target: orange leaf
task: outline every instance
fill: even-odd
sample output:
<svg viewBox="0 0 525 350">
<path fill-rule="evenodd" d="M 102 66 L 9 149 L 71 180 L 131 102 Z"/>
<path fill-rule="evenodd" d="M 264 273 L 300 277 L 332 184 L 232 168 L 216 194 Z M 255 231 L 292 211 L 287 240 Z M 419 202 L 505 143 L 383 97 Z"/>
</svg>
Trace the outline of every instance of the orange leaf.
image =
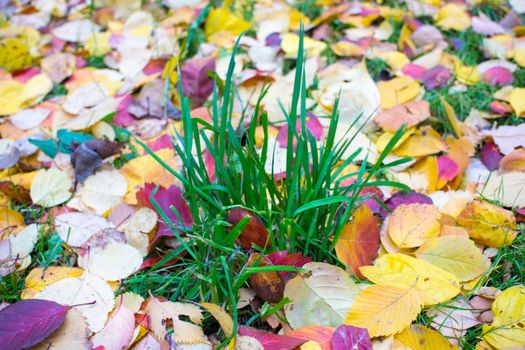
<svg viewBox="0 0 525 350">
<path fill-rule="evenodd" d="M 372 212 L 368 207 L 363 205 L 357 209 L 351 222 L 345 225 L 335 248 L 337 256 L 350 269 L 360 278 L 364 277 L 359 270 L 359 266 L 370 265 L 376 257 L 379 246 L 379 233 L 380 231 L 378 219 L 374 216 Z"/>
</svg>

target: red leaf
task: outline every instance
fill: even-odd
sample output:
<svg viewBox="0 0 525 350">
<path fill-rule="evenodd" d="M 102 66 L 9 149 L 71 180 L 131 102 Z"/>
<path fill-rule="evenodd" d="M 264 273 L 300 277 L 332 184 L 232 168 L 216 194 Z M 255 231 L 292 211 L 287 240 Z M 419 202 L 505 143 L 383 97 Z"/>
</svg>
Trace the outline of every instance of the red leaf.
<svg viewBox="0 0 525 350">
<path fill-rule="evenodd" d="M 342 325 L 336 329 L 333 335 L 332 340 L 332 349 L 344 349 L 367 350 L 372 350 L 372 344 L 366 329 L 352 326 Z"/>
<path fill-rule="evenodd" d="M 0 311 L 0 342 L 2 350 L 16 350 L 30 347 L 40 342 L 55 331 L 64 321 L 66 313 L 70 308 L 69 306 L 63 306 L 51 301 L 35 299 L 27 299 L 8 306 Z"/>
<path fill-rule="evenodd" d="M 306 340 L 290 336 L 279 335 L 262 331 L 249 327 L 244 326 L 240 326 L 238 334 L 242 336 L 247 336 L 252 337 L 258 340 L 261 344 L 265 350 L 286 350 L 293 349 L 305 343 Z"/>
<path fill-rule="evenodd" d="M 261 220 L 254 214 L 246 210 L 239 208 L 233 208 L 228 214 L 227 220 L 231 225 L 235 226 L 245 217 L 250 217 L 249 221 L 237 238 L 237 241 L 242 248 L 247 249 L 252 249 L 252 243 L 260 247 L 266 247 L 270 242 L 268 239 L 268 231 Z"/>
<path fill-rule="evenodd" d="M 307 263 L 312 262 L 312 259 L 309 257 L 305 257 L 300 253 L 289 253 L 285 250 L 281 251 L 276 251 L 265 256 L 273 265 L 285 265 L 290 266 L 301 267 Z M 285 282 L 294 277 L 297 273 L 289 271 L 279 271 L 279 273 Z"/>
<path fill-rule="evenodd" d="M 182 228 L 182 227 L 189 228 L 193 225 L 194 220 L 190 209 L 182 194 L 182 189 L 174 185 L 167 188 L 160 186 L 153 198 L 164 212 L 176 228 L 177 227 Z M 150 201 L 150 196 L 157 185 L 150 183 L 146 183 L 144 187 L 137 192 L 136 197 L 139 206 L 145 206 L 156 211 L 156 209 Z M 169 224 L 162 217 L 158 211 L 159 217 L 159 228 L 153 241 L 155 241 L 162 236 L 173 236 Z M 182 222 L 180 222 L 178 215 L 170 209 L 171 204 L 179 212 Z"/>
</svg>

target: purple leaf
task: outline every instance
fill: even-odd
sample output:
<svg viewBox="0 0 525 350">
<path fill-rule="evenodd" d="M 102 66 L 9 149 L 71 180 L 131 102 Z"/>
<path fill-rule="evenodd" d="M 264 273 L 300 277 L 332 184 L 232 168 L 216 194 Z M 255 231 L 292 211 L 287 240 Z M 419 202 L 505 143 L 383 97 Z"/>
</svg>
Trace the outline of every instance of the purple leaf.
<svg viewBox="0 0 525 350">
<path fill-rule="evenodd" d="M 403 204 L 417 203 L 428 204 L 433 204 L 432 199 L 424 194 L 416 192 L 397 192 L 390 198 L 384 204 L 392 211 L 400 205 Z M 384 208 L 381 208 L 380 213 L 381 216 L 386 217 L 388 213 Z"/>
<path fill-rule="evenodd" d="M 299 338 L 288 336 L 283 335 L 279 335 L 248 327 L 244 326 L 240 326 L 238 334 L 242 336 L 247 336 L 252 337 L 258 340 L 265 350 L 290 350 L 295 348 L 305 343 L 305 340 Z"/>
<path fill-rule="evenodd" d="M 481 162 L 486 166 L 488 170 L 493 171 L 498 169 L 500 162 L 503 157 L 499 150 L 499 149 L 495 143 L 485 143 L 481 149 L 480 154 Z"/>
<path fill-rule="evenodd" d="M 189 97 L 192 103 L 193 108 L 201 106 L 212 93 L 214 84 L 212 79 L 209 77 L 208 72 L 215 70 L 215 58 L 200 58 L 184 62 L 181 72 L 183 93 L 183 94 Z"/>
<path fill-rule="evenodd" d="M 424 72 L 421 76 L 422 81 L 427 89 L 432 90 L 438 87 L 441 87 L 446 85 L 450 79 L 451 75 L 450 71 L 443 66 L 439 65 L 435 67 Z"/>
<path fill-rule="evenodd" d="M 366 329 L 352 326 L 342 325 L 335 330 L 333 335 L 331 343 L 332 345 L 332 349 L 344 349 L 367 350 L 372 350 L 372 344 Z"/>
<path fill-rule="evenodd" d="M 69 306 L 63 306 L 52 301 L 33 299 L 26 299 L 10 305 L 0 311 L 0 342 L 2 350 L 16 350 L 30 347 L 40 342 L 55 331 L 64 321 L 66 313 L 70 308 Z"/>
<path fill-rule="evenodd" d="M 182 189 L 174 185 L 173 185 L 166 189 L 161 186 L 153 196 L 153 198 L 158 204 L 175 227 L 183 228 L 190 228 L 193 224 L 194 220 L 190 209 L 182 194 Z M 156 211 L 156 209 L 150 201 L 150 196 L 157 185 L 150 183 L 146 183 L 144 187 L 138 191 L 136 195 L 139 206 L 145 206 Z M 159 228 L 153 241 L 155 241 L 162 236 L 172 236 L 173 234 L 170 228 L 169 223 L 164 221 L 159 211 Z M 169 208 L 172 206 L 179 212 L 182 223 L 179 218 L 179 217 L 174 211 Z"/>
</svg>

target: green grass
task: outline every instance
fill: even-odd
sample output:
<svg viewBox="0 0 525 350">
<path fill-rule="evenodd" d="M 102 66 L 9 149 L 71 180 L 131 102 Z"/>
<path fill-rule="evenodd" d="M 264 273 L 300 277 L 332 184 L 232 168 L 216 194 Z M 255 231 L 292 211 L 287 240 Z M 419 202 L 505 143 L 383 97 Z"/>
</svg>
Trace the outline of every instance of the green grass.
<svg viewBox="0 0 525 350">
<path fill-rule="evenodd" d="M 382 173 L 391 166 L 383 164 L 384 158 L 402 135 L 402 129 L 375 163 L 361 162 L 359 170 L 352 174 L 356 179 L 352 185 L 341 186 L 341 181 L 348 177 L 340 175 L 345 166 L 354 162 L 361 149 L 345 160 L 343 155 L 353 141 L 355 134 L 348 134 L 344 140 L 336 140 L 339 116 L 336 101 L 326 141 L 318 142 L 306 128 L 306 92 L 304 76 L 304 53 L 301 35 L 296 66 L 293 101 L 288 111 L 283 110 L 283 114 L 289 125 L 301 124 L 301 133 L 289 127 L 287 146 L 290 151 L 296 142 L 295 152 L 288 152 L 286 156 L 285 179 L 277 180 L 265 171 L 265 165 L 274 150 L 269 143 L 268 115 L 259 108 L 268 88 L 262 90 L 253 114 L 241 116 L 243 121 L 237 128 L 232 123 L 232 109 L 235 96 L 232 75 L 235 64 L 233 51 L 222 97 L 220 99 L 216 88 L 212 102 L 212 122 L 191 118 L 188 98 L 181 99 L 184 136 L 179 135 L 174 145 L 184 167 L 173 170 L 144 145 L 145 149 L 182 182 L 186 198 L 196 222 L 191 229 L 180 229 L 173 226 L 173 233 L 181 246 L 169 254 L 153 268 L 125 280 L 122 288 L 144 294 L 150 289 L 153 294 L 166 296 L 173 300 L 182 298 L 197 301 L 204 300 L 226 305 L 234 320 L 238 320 L 236 305 L 239 289 L 245 286 L 250 275 L 256 272 L 290 270 L 297 270 L 287 266 L 257 266 L 259 259 L 251 267 L 246 264 L 251 254 L 236 246 L 235 241 L 248 221 L 243 220 L 234 228 L 226 222 L 227 211 L 236 207 L 244 208 L 261 218 L 273 237 L 267 249 L 254 247 L 255 251 L 263 253 L 279 250 L 302 253 L 316 261 L 325 261 L 340 265 L 334 253 L 334 247 L 344 225 L 350 218 L 354 210 L 364 199 L 360 195 L 366 186 L 386 185 L 395 186 L 399 185 L 382 179 Z M 217 180 L 210 179 L 203 157 L 204 148 L 212 154 Z M 255 127 L 262 127 L 264 134 L 262 149 L 256 148 Z M 167 267 L 160 267 L 174 257 L 181 257 L 176 263 Z M 257 322 L 265 313 L 248 317 L 249 322 Z M 165 221 L 170 221 L 163 213 Z"/>
<path fill-rule="evenodd" d="M 448 49 L 449 52 L 457 56 L 464 64 L 469 65 L 475 65 L 479 63 L 485 59 L 483 53 L 481 49 L 483 46 L 483 40 L 484 36 L 473 31 L 472 28 L 470 28 L 460 33 L 453 31 L 443 33 L 447 35 L 449 40 L 457 40 L 461 42 L 461 43 L 457 49 L 451 46 Z"/>
</svg>

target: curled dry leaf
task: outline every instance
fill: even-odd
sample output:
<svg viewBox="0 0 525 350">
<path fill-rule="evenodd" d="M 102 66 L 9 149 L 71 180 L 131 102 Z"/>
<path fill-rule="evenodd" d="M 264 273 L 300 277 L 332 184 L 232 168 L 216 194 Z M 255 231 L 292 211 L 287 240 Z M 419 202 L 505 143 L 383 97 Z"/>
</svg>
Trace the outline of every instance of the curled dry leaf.
<svg viewBox="0 0 525 350">
<path fill-rule="evenodd" d="M 173 327 L 173 338 L 176 343 L 185 344 L 208 344 L 208 341 L 203 332 L 200 326 L 203 316 L 201 310 L 196 306 L 191 304 L 166 301 L 162 301 L 156 297 L 150 296 L 147 306 L 147 314 L 151 323 L 150 324 L 151 329 L 158 340 L 164 340 L 168 332 L 168 326 L 167 321 L 171 320 Z M 181 315 L 187 317 L 192 322 L 180 320 Z"/>
<path fill-rule="evenodd" d="M 280 301 L 283 297 L 284 289 L 285 287 L 283 277 L 276 271 L 269 271 L 267 272 L 257 272 L 250 275 L 249 280 L 250 287 L 252 288 L 259 297 L 265 301 L 276 303 Z M 258 266 L 265 266 L 272 265 L 271 261 L 266 257 L 261 257 L 258 253 L 254 253 L 251 257 L 248 263 L 249 266 L 253 265 L 259 258 Z"/>
<path fill-rule="evenodd" d="M 424 295 L 424 301 L 425 305 L 432 305 L 447 301 L 456 296 L 460 291 L 460 287 L 459 282 L 453 274 L 429 263 L 423 260 L 418 259 L 398 253 L 396 254 L 387 254 L 382 256 L 376 260 L 373 266 L 369 266 L 361 267 L 361 272 L 366 278 L 375 283 L 392 284 L 396 284 L 404 286 L 408 288 L 414 286 L 418 288 Z"/>
<path fill-rule="evenodd" d="M 378 219 L 374 216 L 372 212 L 368 207 L 363 205 L 356 210 L 351 221 L 345 225 L 335 247 L 338 258 L 344 263 L 359 277 L 363 278 L 358 267 L 371 264 L 377 255 L 379 244 L 379 233 L 380 231 Z"/>
<path fill-rule="evenodd" d="M 486 202 L 475 200 L 466 206 L 457 219 L 457 223 L 468 231 L 470 237 L 479 244 L 497 248 L 510 245 L 517 235 L 517 226 L 515 216 L 509 211 Z"/>
<path fill-rule="evenodd" d="M 341 269 L 335 266 L 324 263 L 313 263 L 304 264 L 303 268 L 308 272 L 299 275 L 292 279 L 285 285 L 284 296 L 292 301 L 284 307 L 287 319 L 293 329 L 297 329 L 304 326 L 321 324 L 336 327 L 342 324 L 347 313 L 352 303 L 359 291 L 359 289 L 347 274 Z"/>
<path fill-rule="evenodd" d="M 359 293 L 353 303 L 346 317 L 345 324 L 367 329 L 368 333 L 371 337 L 386 336 L 397 333 L 409 326 L 412 321 L 414 321 L 421 310 L 424 300 L 424 295 L 420 290 L 414 287 L 407 288 L 394 285 L 379 284 L 370 286 L 363 291 Z"/>
</svg>

